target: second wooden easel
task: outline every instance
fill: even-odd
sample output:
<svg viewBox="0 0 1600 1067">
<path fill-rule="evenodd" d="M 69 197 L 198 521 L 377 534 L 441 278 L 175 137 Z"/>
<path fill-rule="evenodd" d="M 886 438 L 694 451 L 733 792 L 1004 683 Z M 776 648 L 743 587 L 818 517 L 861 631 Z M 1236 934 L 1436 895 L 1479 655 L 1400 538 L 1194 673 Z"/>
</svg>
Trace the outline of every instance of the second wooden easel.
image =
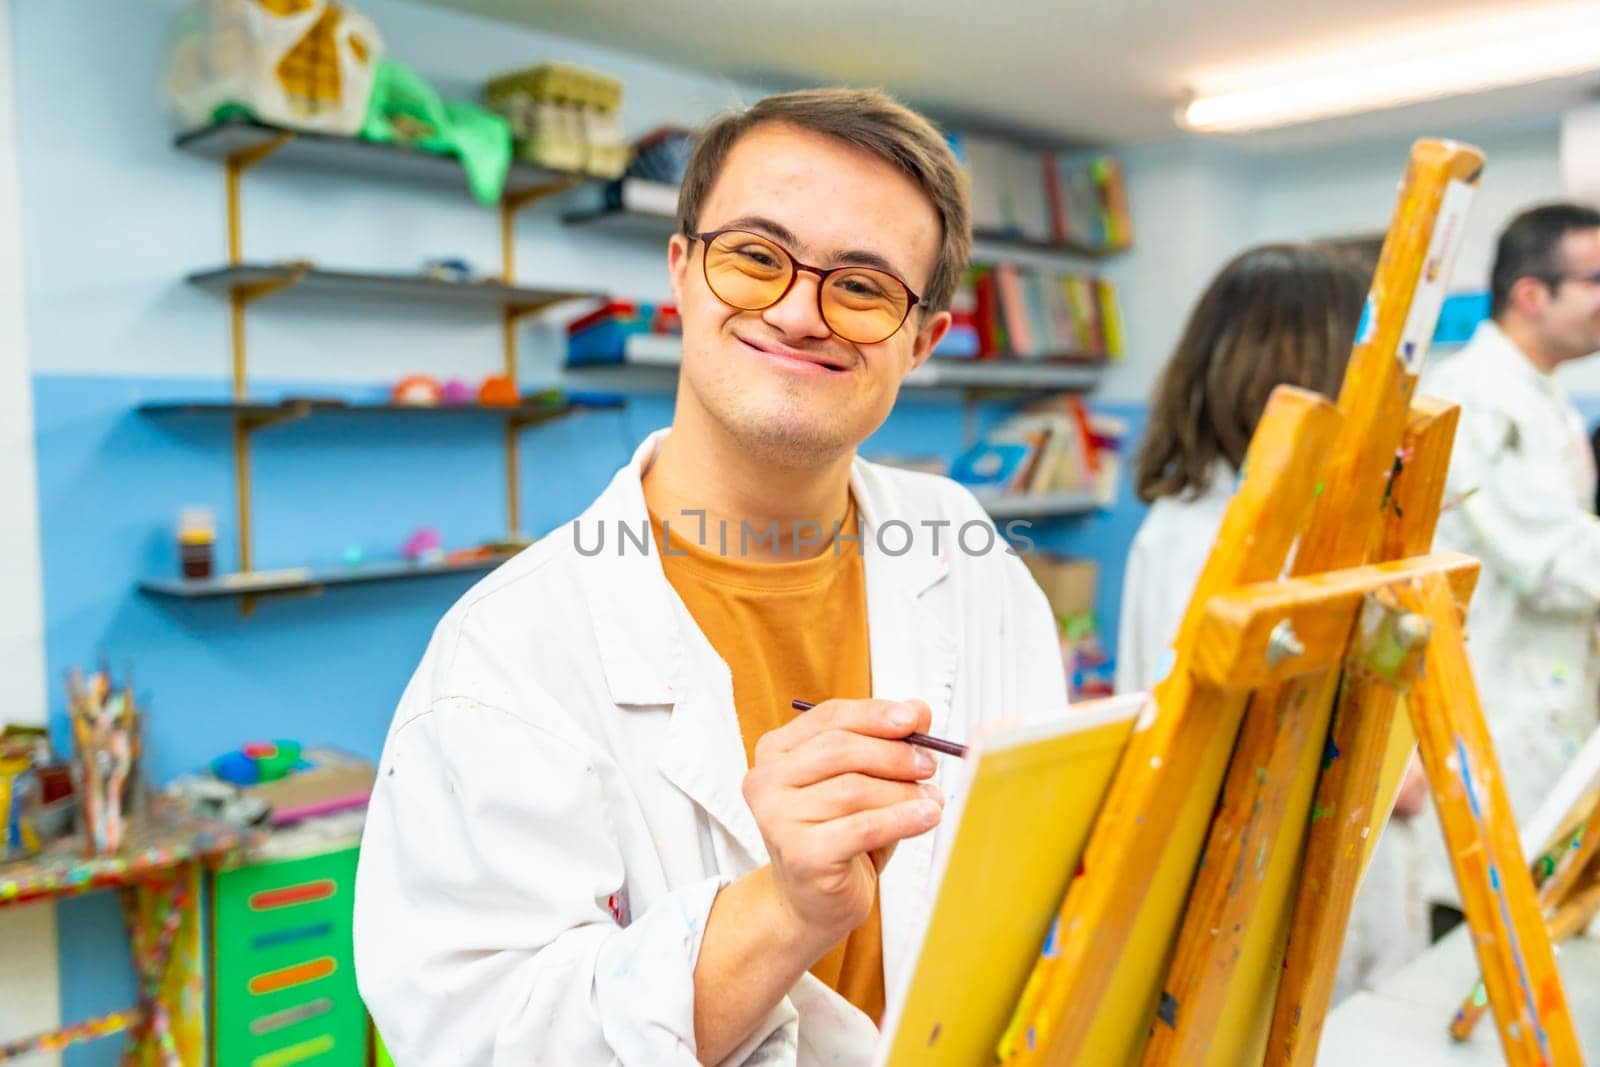
<svg viewBox="0 0 1600 1067">
<path fill-rule="evenodd" d="M 1469 146 L 1424 140 L 1414 147 L 1337 408 L 1313 394 L 1282 388 L 1274 396 L 1251 444 L 1243 477 L 1175 642 L 1175 663 L 1134 735 L 1063 905 L 1048 955 L 1040 959 L 1001 1047 L 1002 1060 L 1020 1065 L 1313 1063 L 1353 896 L 1410 745 L 1395 733 L 1402 696 L 1420 747 L 1507 1060 L 1516 1065 L 1581 1063 L 1566 999 L 1466 658 L 1461 620 L 1477 574 L 1475 560 L 1428 554 L 1457 416 L 1454 408 L 1412 397 L 1482 158 Z"/>
</svg>

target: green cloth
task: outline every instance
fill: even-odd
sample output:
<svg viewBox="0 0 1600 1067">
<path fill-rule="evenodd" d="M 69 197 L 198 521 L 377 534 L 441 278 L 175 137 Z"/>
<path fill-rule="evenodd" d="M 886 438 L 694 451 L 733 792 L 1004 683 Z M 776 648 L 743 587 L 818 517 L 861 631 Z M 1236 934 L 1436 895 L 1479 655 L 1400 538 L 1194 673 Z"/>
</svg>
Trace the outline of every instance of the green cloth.
<svg viewBox="0 0 1600 1067">
<path fill-rule="evenodd" d="M 469 103 L 445 102 L 427 82 L 408 68 L 390 60 L 379 61 L 360 137 L 379 142 L 406 144 L 416 149 L 458 157 L 466 171 L 470 190 L 481 203 L 494 204 L 500 199 L 512 157 L 512 140 L 508 123 L 503 117 Z"/>
<path fill-rule="evenodd" d="M 480 202 L 491 206 L 499 201 L 512 159 L 512 138 L 508 122 L 497 114 L 472 104 L 444 101 L 426 81 L 399 63 L 382 59 L 376 69 L 360 138 L 377 142 L 401 144 L 423 151 L 457 157 L 465 169 L 470 190 Z M 256 119 L 250 107 L 232 101 L 218 106 L 213 112 L 213 121 L 220 123 L 236 118 Z"/>
</svg>

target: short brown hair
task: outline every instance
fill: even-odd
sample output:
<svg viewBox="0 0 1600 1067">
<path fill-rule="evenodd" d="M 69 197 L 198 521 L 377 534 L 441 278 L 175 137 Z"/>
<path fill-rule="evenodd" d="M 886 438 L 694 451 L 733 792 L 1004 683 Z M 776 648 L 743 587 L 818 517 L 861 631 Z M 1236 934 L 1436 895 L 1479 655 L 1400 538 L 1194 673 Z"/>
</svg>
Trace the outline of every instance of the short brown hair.
<svg viewBox="0 0 1600 1067">
<path fill-rule="evenodd" d="M 783 123 L 836 139 L 885 159 L 909 175 L 932 201 L 942 224 L 941 246 L 921 301 L 930 313 L 947 309 L 966 266 L 971 248 L 970 213 L 965 175 L 945 139 L 927 119 L 878 90 L 829 88 L 791 92 L 770 96 L 749 107 L 721 114 L 702 130 L 689 160 L 678 198 L 678 228 L 683 235 L 698 232 L 700 211 L 730 149 L 741 137 L 762 123 Z"/>
<path fill-rule="evenodd" d="M 1563 265 L 1558 261 L 1561 242 L 1569 232 L 1600 228 L 1600 211 L 1575 203 L 1549 203 L 1526 210 L 1513 219 L 1499 235 L 1491 276 L 1491 317 L 1499 322 L 1510 305 L 1511 288 L 1523 277 L 1535 277 L 1554 291 L 1562 282 Z"/>
<path fill-rule="evenodd" d="M 1350 256 L 1316 246 L 1279 244 L 1256 247 L 1239 255 L 1222 269 L 1194 307 L 1180 340 L 1155 389 L 1135 474 L 1138 496 L 1147 503 L 1162 497 L 1203 493 L 1219 456 L 1237 471 L 1272 390 L 1282 383 L 1337 396 L 1360 321 L 1370 274 Z"/>
</svg>

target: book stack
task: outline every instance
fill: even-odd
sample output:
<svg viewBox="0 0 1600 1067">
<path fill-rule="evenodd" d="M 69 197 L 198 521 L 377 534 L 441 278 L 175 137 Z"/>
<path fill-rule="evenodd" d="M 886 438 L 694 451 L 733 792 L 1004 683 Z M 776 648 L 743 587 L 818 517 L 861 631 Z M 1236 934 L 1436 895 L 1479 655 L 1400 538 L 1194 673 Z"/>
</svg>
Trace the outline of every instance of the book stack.
<svg viewBox="0 0 1600 1067">
<path fill-rule="evenodd" d="M 615 299 L 567 325 L 567 364 L 571 366 L 628 362 L 655 363 L 677 363 L 681 347 L 681 326 L 676 307 L 670 303 L 654 304 Z M 646 340 L 663 343 L 639 345 Z"/>
<path fill-rule="evenodd" d="M 1043 271 L 1007 264 L 974 266 L 969 270 L 952 301 L 952 327 L 936 351 L 941 356 L 1057 358 L 1084 360 L 1117 360 L 1123 356 L 1123 327 L 1115 286 L 1108 280 L 1088 275 Z"/>
<path fill-rule="evenodd" d="M 633 141 L 631 158 L 626 172 L 628 176 L 675 187 L 683 180 L 695 141 L 693 132 L 679 126 L 659 126 Z"/>
<path fill-rule="evenodd" d="M 983 495 L 1014 494 L 1034 496 L 1078 492 L 1091 494 L 1101 506 L 1110 506 L 1115 498 L 1121 446 L 1127 429 L 1121 419 L 1091 411 L 1080 396 L 1064 393 L 1027 405 L 954 461 L 949 477 Z"/>
<path fill-rule="evenodd" d="M 1004 235 L 1042 243 L 1069 245 L 1096 251 L 1112 251 L 1131 245 L 1132 226 L 1124 180 L 1117 160 L 1112 156 L 1045 152 L 974 134 L 951 136 L 950 143 L 967 168 L 971 190 L 974 232 L 981 235 Z"/>
</svg>

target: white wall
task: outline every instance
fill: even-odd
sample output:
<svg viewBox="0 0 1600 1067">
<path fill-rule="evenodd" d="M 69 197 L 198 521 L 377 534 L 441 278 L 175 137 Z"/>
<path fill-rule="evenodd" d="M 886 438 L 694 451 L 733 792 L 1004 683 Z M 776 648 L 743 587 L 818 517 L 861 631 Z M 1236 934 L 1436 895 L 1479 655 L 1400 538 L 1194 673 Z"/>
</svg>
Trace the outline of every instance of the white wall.
<svg viewBox="0 0 1600 1067">
<path fill-rule="evenodd" d="M 1255 170 L 1256 217 L 1255 230 L 1258 240 L 1303 240 L 1384 231 L 1389 222 L 1412 138 L 1392 138 L 1331 147 L 1284 157 L 1264 156 Z M 1479 148 L 1485 153 L 1485 167 L 1471 210 L 1452 286 L 1456 290 L 1483 289 L 1488 285 L 1496 235 L 1515 213 L 1535 202 L 1562 196 L 1558 162 L 1559 116 L 1550 115 L 1480 130 L 1440 131 Z"/>
<path fill-rule="evenodd" d="M 1264 153 L 1231 148 L 1226 141 L 1181 140 L 1122 152 L 1135 222 L 1135 249 L 1108 264 L 1107 272 L 1117 281 L 1128 323 L 1128 359 L 1108 376 L 1101 395 L 1112 400 L 1143 400 L 1177 340 L 1191 307 L 1216 269 L 1239 250 L 1257 243 L 1344 237 L 1385 231 L 1392 211 L 1412 138 L 1406 137 L 1340 144 L 1319 149 Z M 1560 116 L 1550 115 L 1479 128 L 1417 132 L 1460 139 L 1484 150 L 1487 164 L 1471 214 L 1451 289 L 1458 291 L 1486 289 L 1497 233 L 1521 208 L 1563 196 L 1559 162 Z M 1569 389 L 1584 395 L 1600 394 L 1599 356 L 1563 370 Z"/>
<path fill-rule="evenodd" d="M 1120 153 L 1133 217 L 1133 248 L 1104 264 L 1104 271 L 1117 285 L 1126 328 L 1125 360 L 1109 370 L 1097 395 L 1111 401 L 1146 401 L 1151 387 L 1177 341 L 1190 306 L 1219 267 L 1252 241 L 1250 220 L 1249 159 L 1239 154 L 1194 139 L 1133 148 Z"/>
<path fill-rule="evenodd" d="M 43 722 L 45 717 L 43 632 L 32 409 L 20 234 L 10 0 L 0 0 L 0 721 Z M 59 1023 L 59 986 L 57 973 L 55 906 L 49 903 L 0 910 L 0 1036 L 0 1040 L 53 1028 Z M 38 1065 L 59 1063 L 59 1056 L 28 1057 L 20 1062 Z"/>
<path fill-rule="evenodd" d="M 23 4 L 16 7 L 17 68 L 22 187 L 35 373 L 223 377 L 229 367 L 225 304 L 181 281 L 191 272 L 226 261 L 223 167 L 171 148 L 175 127 L 160 98 L 169 18 L 184 5 L 173 0 L 75 0 L 70 4 Z M 438 188 L 274 167 L 270 160 L 243 179 L 243 246 L 247 260 L 314 259 L 328 267 L 411 271 L 433 256 L 461 256 L 486 273 L 499 273 L 499 216 L 457 188 Z M 485 76 L 557 59 L 616 75 L 625 82 L 621 120 L 630 138 L 663 123 L 695 125 L 714 112 L 759 97 L 761 89 L 473 16 L 392 0 L 363 0 L 358 6 L 379 27 L 387 56 L 415 69 L 449 99 L 477 99 Z M 248 336 L 252 375 L 274 379 L 371 382 L 422 372 L 473 379 L 499 370 L 500 326 L 491 316 L 385 308 L 382 315 L 304 301 L 288 311 L 270 299 L 251 311 Z M 519 217 L 518 279 L 526 283 L 607 290 L 648 300 L 668 297 L 664 244 L 601 237 L 561 227 L 554 205 L 533 205 Z M 526 370 L 553 369 L 556 353 L 550 337 L 535 336 Z M 116 92 L 83 71 L 117 71 Z"/>
<path fill-rule="evenodd" d="M 1257 171 L 1257 218 L 1255 231 L 1259 240 L 1308 239 L 1385 229 L 1411 139 L 1388 139 L 1263 160 Z M 1497 234 L 1517 213 L 1538 203 L 1565 197 L 1560 164 L 1560 115 L 1539 115 L 1513 123 L 1439 132 L 1479 147 L 1485 153 L 1485 168 L 1473 204 L 1451 287 L 1455 291 L 1484 290 L 1488 287 Z M 1573 394 L 1600 395 L 1600 356 L 1562 368 L 1561 376 Z"/>
<path fill-rule="evenodd" d="M 9 2 L 0 0 L 0 719 L 43 724 L 45 711 L 43 642 L 33 424 L 20 221 L 20 208 L 13 99 Z"/>
</svg>

